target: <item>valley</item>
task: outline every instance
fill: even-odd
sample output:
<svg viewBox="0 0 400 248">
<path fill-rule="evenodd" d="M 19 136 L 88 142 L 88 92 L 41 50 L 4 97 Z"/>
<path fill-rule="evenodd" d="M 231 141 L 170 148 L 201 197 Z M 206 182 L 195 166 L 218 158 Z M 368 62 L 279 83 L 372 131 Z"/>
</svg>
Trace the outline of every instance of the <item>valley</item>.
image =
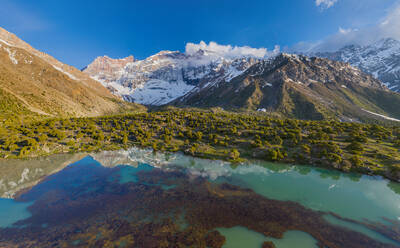
<svg viewBox="0 0 400 248">
<path fill-rule="evenodd" d="M 255 159 L 284 163 L 307 164 L 344 171 L 383 176 L 395 181 L 400 179 L 400 143 L 399 118 L 400 94 L 391 91 L 377 79 L 348 64 L 327 59 L 259 50 L 235 54 L 207 50 L 207 44 L 203 43 L 201 49 L 189 44 L 184 53 L 177 51 L 163 51 L 140 61 L 131 56 L 121 59 L 112 59 L 106 56 L 98 58 L 81 72 L 56 60 L 52 57 L 35 49 L 14 35 L 1 28 L 0 37 L 1 72 L 0 77 L 1 110 L 0 143 L 0 159 L 20 159 L 60 154 L 125 149 L 135 146 L 166 152 L 180 152 L 197 157 L 230 161 L 238 165 L 243 161 Z"/>
<path fill-rule="evenodd" d="M 29 15 L 16 15 L 15 19 L 24 20 L 25 32 L 16 26 L 11 27 L 43 50 L 38 50 L 12 33 L 0 27 L 0 247 L 129 247 L 147 248 L 172 247 L 225 248 L 318 248 L 385 248 L 400 247 L 400 38 L 376 37 L 365 43 L 349 39 L 327 50 L 312 50 L 324 45 L 324 41 L 289 43 L 294 47 L 304 47 L 303 52 L 279 45 L 255 48 L 243 44 L 263 44 L 269 40 L 295 33 L 281 28 L 261 39 L 263 28 L 251 29 L 259 20 L 253 16 L 242 19 L 238 15 L 229 19 L 229 25 L 218 26 L 227 16 L 217 14 L 213 23 L 226 41 L 240 36 L 235 45 L 222 45 L 213 41 L 205 42 L 192 35 L 209 19 L 204 17 L 191 24 L 187 15 L 172 25 L 160 27 L 175 17 L 157 18 L 175 10 L 159 9 L 143 18 L 139 7 L 148 2 L 104 4 L 101 0 L 79 15 L 86 3 L 80 2 L 73 6 L 74 18 L 64 19 L 53 11 L 60 2 L 48 4 L 58 26 L 46 25 Z M 309 25 L 316 26 L 318 18 L 339 1 L 318 0 L 314 3 L 321 10 Z M 333 40 L 342 35 L 364 34 L 364 31 L 339 28 L 339 33 L 326 39 Z M 264 13 L 271 6 L 263 6 L 262 19 L 272 18 Z M 231 25 L 238 25 L 237 31 L 231 33 L 226 30 Z M 195 14 L 201 2 L 185 13 Z M 92 10 L 109 16 L 91 17 Z M 178 24 L 190 24 L 187 28 L 173 30 Z M 130 20 L 111 24 L 116 17 Z M 256 32 L 262 42 L 248 36 Z M 160 8 L 161 0 L 150 9 Z M 179 38 L 179 45 L 168 42 Z M 292 21 L 290 26 L 308 19 Z M 240 28 L 242 22 L 255 19 Z M 0 22 L 5 12 L 0 9 Z M 136 24 L 130 21 L 139 16 Z M 208 5 L 204 13 L 211 13 Z M 149 28 L 139 31 L 147 23 Z"/>
</svg>

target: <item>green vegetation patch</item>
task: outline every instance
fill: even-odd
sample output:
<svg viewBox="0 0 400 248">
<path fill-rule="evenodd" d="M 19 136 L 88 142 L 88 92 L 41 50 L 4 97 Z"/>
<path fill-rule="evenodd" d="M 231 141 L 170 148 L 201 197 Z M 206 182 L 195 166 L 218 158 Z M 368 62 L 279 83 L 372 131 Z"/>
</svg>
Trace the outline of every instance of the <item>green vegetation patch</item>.
<svg viewBox="0 0 400 248">
<path fill-rule="evenodd" d="M 19 158 L 34 157 L 56 153 L 65 153 L 88 152 L 128 148 L 132 146 L 149 147 L 157 151 L 175 152 L 180 151 L 186 154 L 202 158 L 226 160 L 237 163 L 247 159 L 255 159 L 312 165 L 346 171 L 352 171 L 375 175 L 381 175 L 397 181 L 400 177 L 400 127 L 371 124 L 348 123 L 335 121 L 312 121 L 289 119 L 279 119 L 259 114 L 233 113 L 222 111 L 207 111 L 170 108 L 165 111 L 147 112 L 88 118 L 48 119 L 24 124 L 4 125 L 0 130 L 0 158 Z"/>
</svg>

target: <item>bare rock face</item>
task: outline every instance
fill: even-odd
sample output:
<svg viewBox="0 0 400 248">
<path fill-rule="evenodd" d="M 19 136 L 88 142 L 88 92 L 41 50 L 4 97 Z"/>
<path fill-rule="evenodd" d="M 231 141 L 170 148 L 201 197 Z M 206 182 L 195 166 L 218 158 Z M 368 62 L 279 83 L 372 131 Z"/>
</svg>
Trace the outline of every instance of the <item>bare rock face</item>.
<svg viewBox="0 0 400 248">
<path fill-rule="evenodd" d="M 314 55 L 340 61 L 347 62 L 354 66 L 359 68 L 363 71 L 371 74 L 376 78 L 380 79 L 389 89 L 400 93 L 400 41 L 389 38 L 386 38 L 372 44 L 364 46 L 354 45 L 346 46 L 335 52 L 322 52 L 314 54 Z"/>
<path fill-rule="evenodd" d="M 223 80 L 216 83 L 209 87 L 196 88 L 184 96 L 175 100 L 173 104 L 180 106 L 209 107 L 221 107 L 225 109 L 235 110 L 235 109 L 271 112 L 294 118 L 305 119 L 328 119 L 335 118 L 341 120 L 359 121 L 374 117 L 372 113 L 378 113 L 386 117 L 400 118 L 400 110 L 396 106 L 400 106 L 400 94 L 392 92 L 378 80 L 371 75 L 363 72 L 347 63 L 340 62 L 322 58 L 288 54 L 282 54 L 268 60 L 263 60 L 255 64 L 240 75 L 227 82 Z"/>
<path fill-rule="evenodd" d="M 254 56 L 227 56 L 211 51 L 200 49 L 194 52 L 162 51 L 143 60 L 135 60 L 131 57 L 119 60 L 113 60 L 107 57 L 98 58 L 83 71 L 110 89 L 113 93 L 122 97 L 127 101 L 156 106 L 168 104 L 186 107 L 219 107 L 232 110 L 246 110 L 271 112 L 288 117 L 304 119 L 338 119 L 344 121 L 363 121 L 380 115 L 387 119 L 400 117 L 400 95 L 389 90 L 388 83 L 384 83 L 369 73 L 365 73 L 365 67 L 358 64 L 352 59 L 328 59 L 323 56 L 311 57 L 284 53 L 280 54 L 275 53 L 260 57 Z M 374 56 L 383 57 L 388 51 L 397 50 L 397 42 L 393 40 L 387 40 L 375 45 L 375 51 L 360 55 L 361 57 L 370 56 L 369 62 L 372 66 Z M 395 72 L 398 64 L 382 62 L 393 67 Z M 387 70 L 378 66 L 382 72 Z"/>
<path fill-rule="evenodd" d="M 190 91 L 198 87 L 209 86 L 222 80 L 229 81 L 242 73 L 251 66 L 259 61 L 260 58 L 242 56 L 242 57 L 229 58 L 217 55 L 207 51 L 200 50 L 193 54 L 182 53 L 178 51 L 162 51 L 143 60 L 135 60 L 131 57 L 113 60 L 107 57 L 102 57 L 98 58 L 83 71 L 102 84 L 116 94 L 122 96 L 126 101 L 135 102 L 147 105 L 161 105 L 166 104 L 186 94 Z"/>
<path fill-rule="evenodd" d="M 107 56 L 98 57 L 89 65 L 85 68 L 83 69 L 87 74 L 92 75 L 96 75 L 98 80 L 101 81 L 109 83 L 110 82 L 117 80 L 120 73 L 127 64 L 135 61 L 134 57 L 132 55 L 125 58 L 119 59 L 113 59 Z"/>
</svg>

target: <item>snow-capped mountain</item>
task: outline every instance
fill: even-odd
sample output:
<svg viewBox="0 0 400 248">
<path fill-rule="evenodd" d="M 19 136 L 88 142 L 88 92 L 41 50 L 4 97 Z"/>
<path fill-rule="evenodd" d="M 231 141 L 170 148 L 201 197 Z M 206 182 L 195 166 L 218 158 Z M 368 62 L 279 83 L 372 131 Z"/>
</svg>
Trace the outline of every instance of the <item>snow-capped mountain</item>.
<svg viewBox="0 0 400 248">
<path fill-rule="evenodd" d="M 129 56 L 125 58 L 119 59 L 113 59 L 107 56 L 101 56 L 103 57 L 98 57 L 88 66 L 83 69 L 84 72 L 90 75 L 94 79 L 101 82 L 105 86 L 114 94 L 118 94 L 117 89 L 119 85 L 112 85 L 116 82 L 120 75 L 121 69 L 128 63 L 136 61 L 133 56 Z"/>
<path fill-rule="evenodd" d="M 315 53 L 314 55 L 340 61 L 347 62 L 354 66 L 355 66 L 381 80 L 387 87 L 393 91 L 400 92 L 400 41 L 390 38 L 386 38 L 370 45 L 364 46 L 354 45 L 346 46 L 335 52 L 331 52 Z"/>
<path fill-rule="evenodd" d="M 143 60 L 124 59 L 120 60 L 106 57 L 99 57 L 91 64 L 86 67 L 83 71 L 87 73 L 94 79 L 99 81 L 113 92 L 128 101 L 135 102 L 147 105 L 161 105 L 166 104 L 186 94 L 190 91 L 200 88 L 209 87 L 217 82 L 224 81 L 228 82 L 259 61 L 267 57 L 267 55 L 260 57 L 249 55 L 239 55 L 229 56 L 213 51 L 199 49 L 194 52 L 162 51 Z"/>
<path fill-rule="evenodd" d="M 107 57 L 98 58 L 83 71 L 129 101 L 149 105 L 160 105 L 167 104 L 184 107 L 219 107 L 232 110 L 265 111 L 292 118 L 309 119 L 327 119 L 336 118 L 341 120 L 358 121 L 377 118 L 378 115 L 390 118 L 400 118 L 399 106 L 400 94 L 391 91 L 377 79 L 350 64 L 354 62 L 349 54 L 342 52 L 339 60 L 347 60 L 351 63 L 345 63 L 324 58 L 280 53 L 276 51 L 269 53 L 264 50 L 253 50 L 247 47 L 243 49 L 222 46 L 201 44 L 193 44 L 193 49 L 187 49 L 184 53 L 177 51 L 162 51 L 143 60 L 128 59 L 114 60 Z M 358 60 L 365 62 L 366 55 L 360 54 Z M 387 50 L 387 45 L 381 44 L 381 50 Z M 375 48 L 375 53 L 381 51 Z"/>
<path fill-rule="evenodd" d="M 316 57 L 311 57 L 283 53 L 272 58 L 263 60 L 253 65 L 240 75 L 234 78 L 230 82 L 220 81 L 207 88 L 198 88 L 170 103 L 180 107 L 197 107 L 204 108 L 221 107 L 226 110 L 259 111 L 272 113 L 292 118 L 321 120 L 326 119 L 336 119 L 344 121 L 359 121 L 375 119 L 384 119 L 396 121 L 400 118 L 400 94 L 391 91 L 376 78 L 347 63 Z"/>
</svg>

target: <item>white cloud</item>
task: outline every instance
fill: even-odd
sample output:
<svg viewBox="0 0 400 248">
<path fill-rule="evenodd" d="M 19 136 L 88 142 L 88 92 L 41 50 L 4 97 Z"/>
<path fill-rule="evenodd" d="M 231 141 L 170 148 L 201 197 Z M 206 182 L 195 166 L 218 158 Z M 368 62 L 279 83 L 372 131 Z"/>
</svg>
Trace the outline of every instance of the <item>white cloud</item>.
<svg viewBox="0 0 400 248">
<path fill-rule="evenodd" d="M 194 54 L 200 50 L 205 51 L 211 55 L 221 56 L 227 58 L 235 58 L 239 57 L 248 56 L 259 58 L 264 58 L 280 52 L 280 47 L 276 45 L 273 51 L 269 51 L 265 48 L 254 48 L 247 46 L 240 47 L 238 46 L 224 45 L 220 45 L 215 42 L 209 42 L 209 45 L 202 40 L 199 44 L 191 43 L 187 43 L 185 51 L 187 54 Z"/>
<path fill-rule="evenodd" d="M 378 41 L 384 38 L 391 38 L 395 39 L 400 40 L 400 5 L 397 5 L 383 18 L 377 24 L 359 29 L 347 29 L 340 27 L 338 32 L 334 35 L 330 36 L 323 40 L 315 42 L 300 42 L 288 50 L 292 52 L 296 51 L 301 52 L 335 51 L 347 45 L 367 45 Z"/>
<path fill-rule="evenodd" d="M 341 27 L 339 27 L 339 32 L 340 34 L 344 34 L 344 35 L 349 33 L 353 31 L 351 28 L 347 29 L 345 29 Z"/>
<path fill-rule="evenodd" d="M 316 0 L 315 2 L 316 6 L 320 7 L 324 9 L 327 9 L 333 6 L 338 0 Z"/>
</svg>

